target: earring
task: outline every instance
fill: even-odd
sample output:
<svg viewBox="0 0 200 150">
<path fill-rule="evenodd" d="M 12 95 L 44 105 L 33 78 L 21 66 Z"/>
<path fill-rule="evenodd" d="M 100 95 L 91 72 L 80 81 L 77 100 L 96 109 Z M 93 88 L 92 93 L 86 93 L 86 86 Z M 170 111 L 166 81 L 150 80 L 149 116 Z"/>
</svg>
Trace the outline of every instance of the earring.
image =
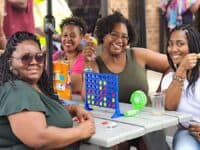
<svg viewBox="0 0 200 150">
<path fill-rule="evenodd" d="M 10 65 L 9 69 L 12 73 L 13 71 L 13 67 L 11 66 Z"/>
<path fill-rule="evenodd" d="M 12 67 L 14 66 L 10 66 L 9 68 L 10 72 L 11 72 L 16 76 L 18 76 L 18 71 L 17 70 Z"/>
</svg>

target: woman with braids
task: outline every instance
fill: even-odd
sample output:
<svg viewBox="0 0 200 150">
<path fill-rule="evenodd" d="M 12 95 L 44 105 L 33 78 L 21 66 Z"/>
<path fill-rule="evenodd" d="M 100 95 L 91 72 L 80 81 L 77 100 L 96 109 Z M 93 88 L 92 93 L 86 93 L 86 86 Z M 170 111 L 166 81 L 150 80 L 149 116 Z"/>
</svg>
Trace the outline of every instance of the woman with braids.
<svg viewBox="0 0 200 150">
<path fill-rule="evenodd" d="M 194 123 L 184 124 L 180 125 L 180 127 L 177 131 L 174 137 L 173 146 L 173 150 L 199 150 L 200 148 L 200 88 L 200 63 L 199 59 L 200 49 L 200 36 L 199 32 L 194 29 L 191 25 L 184 25 L 174 28 L 171 33 L 169 38 L 167 52 L 168 60 L 173 70 L 166 75 L 163 79 L 161 86 L 162 90 L 166 90 L 166 97 L 165 101 L 167 110 L 174 110 L 188 113 L 192 114 Z"/>
<path fill-rule="evenodd" d="M 95 34 L 97 37 L 99 43 L 102 44 L 102 51 L 101 55 L 96 58 L 96 61 L 93 65 L 93 70 L 98 72 L 109 73 L 114 73 L 118 75 L 119 79 L 119 102 L 130 103 L 129 99 L 133 91 L 137 90 L 141 90 L 148 94 L 148 85 L 146 73 L 146 69 L 149 69 L 160 72 L 164 72 L 168 70 L 169 65 L 167 61 L 167 57 L 164 55 L 147 49 L 135 47 L 127 48 L 129 44 L 135 42 L 135 36 L 133 28 L 129 21 L 119 12 L 115 12 L 114 14 L 110 15 L 99 20 L 96 25 Z M 139 150 L 143 149 L 154 150 L 163 150 L 167 149 L 167 145 L 165 141 L 165 134 L 161 131 L 150 133 L 135 141 L 135 145 Z M 120 149 L 129 149 L 133 141 L 129 141 L 129 142 L 119 145 Z M 84 49 L 84 53 L 88 53 L 92 51 L 89 47 Z"/>
<path fill-rule="evenodd" d="M 17 32 L 8 40 L 5 51 L 0 57 L 0 135 L 0 149 L 13 149 L 17 150 L 34 149 L 76 149 L 79 145 L 74 143 L 76 142 L 89 137 L 95 132 L 94 122 L 90 114 L 79 106 L 69 105 L 65 107 L 61 105 L 59 101 L 54 97 L 52 89 L 48 83 L 48 79 L 44 69 L 45 61 L 45 53 L 42 52 L 39 42 L 35 35 L 27 32 Z M 75 115 L 78 117 L 80 123 L 76 127 L 72 127 L 73 122 L 71 116 Z"/>
</svg>

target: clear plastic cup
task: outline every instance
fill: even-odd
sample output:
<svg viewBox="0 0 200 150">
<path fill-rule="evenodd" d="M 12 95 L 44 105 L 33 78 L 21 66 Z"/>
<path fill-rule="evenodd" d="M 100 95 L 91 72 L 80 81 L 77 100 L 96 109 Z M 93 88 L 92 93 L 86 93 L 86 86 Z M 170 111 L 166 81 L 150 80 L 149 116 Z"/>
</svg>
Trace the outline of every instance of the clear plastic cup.
<svg viewBox="0 0 200 150">
<path fill-rule="evenodd" d="M 154 92 L 156 93 L 151 93 L 150 96 L 152 104 L 152 113 L 155 115 L 160 115 L 164 114 L 165 110 L 165 93 L 161 92 Z"/>
</svg>

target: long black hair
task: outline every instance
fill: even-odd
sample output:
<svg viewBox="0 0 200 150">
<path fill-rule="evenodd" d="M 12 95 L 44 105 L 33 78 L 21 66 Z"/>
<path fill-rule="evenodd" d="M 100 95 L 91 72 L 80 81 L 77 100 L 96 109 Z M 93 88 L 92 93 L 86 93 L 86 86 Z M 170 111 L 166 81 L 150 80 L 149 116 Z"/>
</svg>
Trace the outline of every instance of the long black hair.
<svg viewBox="0 0 200 150">
<path fill-rule="evenodd" d="M 5 50 L 5 51 L 0 57 L 0 86 L 9 81 L 10 81 L 14 84 L 11 85 L 15 85 L 13 81 L 19 79 L 19 77 L 13 74 L 10 70 L 10 65 L 9 60 L 16 49 L 16 46 L 24 41 L 32 41 L 36 43 L 40 49 L 41 51 L 41 46 L 39 41 L 35 35 L 31 33 L 27 32 L 23 32 L 19 31 L 21 32 L 17 32 L 11 36 L 7 43 Z M 44 69 L 41 77 L 38 82 L 38 84 L 41 90 L 47 95 L 53 98 L 55 98 L 55 96 L 53 94 L 53 89 L 50 85 L 47 74 L 46 73 L 45 69 Z"/>
<path fill-rule="evenodd" d="M 169 37 L 170 39 L 171 34 L 176 31 L 179 30 L 181 30 L 185 32 L 186 36 L 188 41 L 189 53 L 196 53 L 196 54 L 200 53 L 200 34 L 193 26 L 188 24 L 189 25 L 183 25 L 175 27 L 171 32 Z M 189 83 L 187 90 L 191 85 L 192 89 L 195 85 L 195 83 L 198 79 L 200 74 L 200 70 L 199 68 L 200 64 L 200 60 L 198 58 L 196 66 L 191 69 L 191 70 L 192 71 L 188 70 L 186 76 Z M 168 52 L 167 51 L 167 55 L 169 63 L 173 70 L 176 71 L 176 68 Z"/>
</svg>

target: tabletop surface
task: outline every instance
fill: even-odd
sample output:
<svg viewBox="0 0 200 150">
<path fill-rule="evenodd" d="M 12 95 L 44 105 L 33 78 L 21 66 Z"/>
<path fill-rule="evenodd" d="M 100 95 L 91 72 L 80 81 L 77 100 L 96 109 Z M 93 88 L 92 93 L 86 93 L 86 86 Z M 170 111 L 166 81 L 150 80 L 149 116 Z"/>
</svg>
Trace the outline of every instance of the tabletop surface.
<svg viewBox="0 0 200 150">
<path fill-rule="evenodd" d="M 89 143 L 97 145 L 103 147 L 110 147 L 122 142 L 125 141 L 139 137 L 148 133 L 166 128 L 176 125 L 179 123 L 187 121 L 191 119 L 193 115 L 178 112 L 174 111 L 167 111 L 162 115 L 153 115 L 152 112 L 151 107 L 145 107 L 143 110 L 136 115 L 132 117 L 121 117 L 113 119 L 110 117 L 114 114 L 113 113 L 112 111 L 103 110 L 99 110 L 95 109 L 91 111 L 95 119 L 96 129 L 96 133 L 89 139 Z M 132 106 L 129 104 L 120 103 L 120 108 L 122 113 L 128 110 L 132 110 Z M 116 126 L 112 128 L 108 128 L 105 124 L 105 120 L 108 123 L 116 122 Z"/>
</svg>

